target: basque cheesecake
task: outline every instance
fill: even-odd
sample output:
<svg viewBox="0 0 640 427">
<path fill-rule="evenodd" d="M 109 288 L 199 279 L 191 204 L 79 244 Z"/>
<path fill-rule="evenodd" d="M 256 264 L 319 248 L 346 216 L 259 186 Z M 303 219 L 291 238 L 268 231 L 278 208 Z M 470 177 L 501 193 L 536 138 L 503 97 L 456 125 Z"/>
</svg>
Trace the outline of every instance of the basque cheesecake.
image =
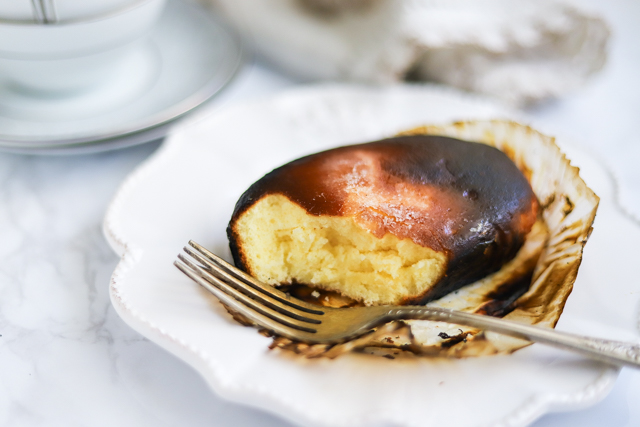
<svg viewBox="0 0 640 427">
<path fill-rule="evenodd" d="M 250 186 L 237 203 L 227 230 L 232 254 L 236 265 L 261 281 L 275 286 L 299 284 L 315 289 L 335 292 L 365 305 L 396 304 L 423 304 L 448 294 L 495 272 L 515 257 L 539 216 L 539 204 L 528 180 L 510 158 L 502 151 L 489 145 L 445 136 L 421 134 L 399 136 L 378 141 L 336 148 L 297 159 L 272 171 Z"/>
</svg>

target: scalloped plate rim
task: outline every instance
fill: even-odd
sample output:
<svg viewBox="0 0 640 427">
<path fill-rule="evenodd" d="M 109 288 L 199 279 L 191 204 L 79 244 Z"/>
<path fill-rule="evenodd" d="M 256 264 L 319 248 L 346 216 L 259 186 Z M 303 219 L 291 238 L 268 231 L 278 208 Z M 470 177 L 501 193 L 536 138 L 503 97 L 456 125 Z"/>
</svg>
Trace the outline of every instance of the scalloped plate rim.
<svg viewBox="0 0 640 427">
<path fill-rule="evenodd" d="M 110 297 L 116 312 L 133 329 L 192 366 L 221 398 L 259 408 L 295 423 L 308 422 L 325 426 L 360 426 L 372 421 L 366 417 L 339 422 L 327 422 L 313 417 L 273 395 L 247 386 L 234 386 L 223 380 L 218 372 L 222 367 L 177 337 L 173 336 L 148 320 L 120 296 L 119 282 L 138 262 L 142 254 L 142 249 L 122 236 L 118 221 L 122 206 L 127 196 L 135 190 L 136 185 L 154 170 L 170 161 L 172 152 L 181 148 L 175 136 L 181 129 L 220 112 L 216 110 L 201 112 L 172 130 L 161 147 L 125 179 L 112 199 L 104 219 L 103 230 L 108 243 L 121 258 L 110 280 Z M 606 367 L 598 378 L 576 393 L 544 393 L 535 395 L 492 425 L 515 427 L 528 425 L 544 414 L 554 411 L 567 411 L 580 409 L 596 403 L 606 396 L 613 386 L 620 368 Z M 317 92 L 323 92 L 327 90 L 362 88 L 361 86 L 333 84 L 323 84 L 309 87 L 295 88 L 276 95 L 275 99 L 290 96 L 312 96 Z M 452 89 L 435 85 L 418 85 L 424 90 L 433 90 L 481 102 L 487 102 L 482 97 L 461 93 Z M 380 419 L 380 414 L 375 414 L 374 421 L 396 423 L 409 426 L 420 426 L 408 420 L 399 418 L 388 413 Z M 232 109 L 262 103 L 270 103 L 269 99 L 256 101 L 228 107 Z"/>
</svg>

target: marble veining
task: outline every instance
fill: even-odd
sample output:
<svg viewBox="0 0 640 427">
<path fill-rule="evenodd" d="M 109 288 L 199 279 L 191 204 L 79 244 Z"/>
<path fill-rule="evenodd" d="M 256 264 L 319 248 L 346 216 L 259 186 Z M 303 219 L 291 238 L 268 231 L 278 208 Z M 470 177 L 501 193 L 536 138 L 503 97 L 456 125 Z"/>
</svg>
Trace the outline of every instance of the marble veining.
<svg viewBox="0 0 640 427">
<path fill-rule="evenodd" d="M 108 293 L 109 279 L 119 259 L 106 242 L 102 232 L 103 217 L 108 204 L 120 184 L 129 173 L 157 149 L 158 143 L 113 152 L 80 156 L 44 157 L 0 154 L 0 427 L 70 426 L 169 426 L 254 425 L 258 419 L 261 425 L 288 425 L 274 417 L 224 401 L 216 397 L 203 380 L 190 368 L 127 326 L 112 309 Z M 271 90 L 252 87 L 252 77 L 244 75 L 234 89 L 234 96 L 275 90 L 286 84 L 284 79 L 267 71 L 261 81 Z M 224 96 L 216 101 L 223 104 L 229 97 Z"/>
</svg>

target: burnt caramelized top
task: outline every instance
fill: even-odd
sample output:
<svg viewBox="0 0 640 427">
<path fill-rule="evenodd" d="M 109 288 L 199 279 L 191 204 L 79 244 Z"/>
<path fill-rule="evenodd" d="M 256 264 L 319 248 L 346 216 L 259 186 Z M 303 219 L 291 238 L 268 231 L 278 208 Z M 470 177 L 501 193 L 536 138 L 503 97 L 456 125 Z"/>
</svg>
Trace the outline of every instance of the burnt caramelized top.
<svg viewBox="0 0 640 427">
<path fill-rule="evenodd" d="M 417 244 L 446 253 L 448 258 L 447 273 L 437 286 L 420 300 L 434 299 L 497 270 L 516 254 L 537 217 L 538 203 L 529 183 L 511 160 L 501 151 L 488 145 L 432 135 L 413 135 L 396 137 L 364 144 L 342 147 L 300 158 L 272 171 L 251 186 L 242 196 L 236 205 L 229 230 L 234 254 L 233 222 L 256 201 L 269 194 L 282 194 L 305 209 L 309 214 L 353 217 L 360 225 L 379 237 L 389 232 L 400 238 L 409 238 Z"/>
</svg>

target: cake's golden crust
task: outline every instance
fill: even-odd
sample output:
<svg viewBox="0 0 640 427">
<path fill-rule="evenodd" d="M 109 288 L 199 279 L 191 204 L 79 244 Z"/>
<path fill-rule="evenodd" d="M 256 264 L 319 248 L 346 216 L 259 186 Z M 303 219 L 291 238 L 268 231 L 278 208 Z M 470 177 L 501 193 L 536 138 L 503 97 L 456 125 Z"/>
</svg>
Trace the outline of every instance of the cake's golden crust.
<svg viewBox="0 0 640 427">
<path fill-rule="evenodd" d="M 390 233 L 401 239 L 408 238 L 417 244 L 447 254 L 447 268 L 444 276 L 424 294 L 407 296 L 404 303 L 423 303 L 441 296 L 496 271 L 516 254 L 537 217 L 538 202 L 528 182 L 521 172 L 503 152 L 487 145 L 432 135 L 398 137 L 366 144 L 338 148 L 298 159 L 273 171 L 252 185 L 238 201 L 228 229 L 231 251 L 237 265 L 251 274 L 255 273 L 247 261 L 235 224 L 244 212 L 268 194 L 280 194 L 302 207 L 311 215 L 348 216 L 377 237 Z"/>
</svg>

